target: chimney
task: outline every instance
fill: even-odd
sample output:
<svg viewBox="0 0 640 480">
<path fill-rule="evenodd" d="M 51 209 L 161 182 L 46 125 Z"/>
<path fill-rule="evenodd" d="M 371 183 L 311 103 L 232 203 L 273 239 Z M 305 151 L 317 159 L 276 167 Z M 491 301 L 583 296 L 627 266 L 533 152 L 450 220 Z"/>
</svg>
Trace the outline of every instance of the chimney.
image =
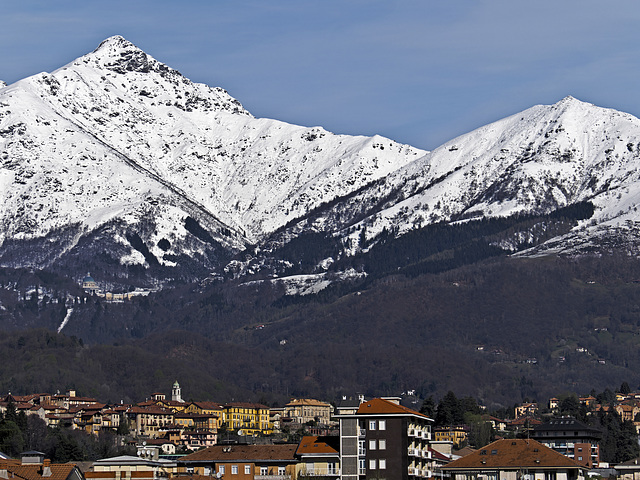
<svg viewBox="0 0 640 480">
<path fill-rule="evenodd" d="M 45 459 L 43 463 L 43 466 L 42 477 L 51 477 L 52 475 L 51 466 L 50 468 L 51 462 L 49 459 Z"/>
</svg>

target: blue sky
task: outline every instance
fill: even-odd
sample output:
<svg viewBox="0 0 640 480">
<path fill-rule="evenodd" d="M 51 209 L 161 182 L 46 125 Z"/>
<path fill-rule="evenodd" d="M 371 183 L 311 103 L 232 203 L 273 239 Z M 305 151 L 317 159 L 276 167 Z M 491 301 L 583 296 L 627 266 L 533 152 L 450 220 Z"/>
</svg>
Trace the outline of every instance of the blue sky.
<svg viewBox="0 0 640 480">
<path fill-rule="evenodd" d="M 192 80 L 225 88 L 256 116 L 274 118 L 296 124 L 323 127 L 337 133 L 370 135 L 379 134 L 429 150 L 456 136 L 539 103 L 552 104 L 568 95 L 602 106 L 614 108 L 640 116 L 640 3 L 636 0 L 538 0 L 534 3 L 514 0 L 330 0 L 316 1 L 116 0 L 41 0 L 4 1 L 0 13 L 0 79 L 10 83 L 42 71 L 51 71 L 96 48 L 102 40 L 117 33 Z"/>
</svg>

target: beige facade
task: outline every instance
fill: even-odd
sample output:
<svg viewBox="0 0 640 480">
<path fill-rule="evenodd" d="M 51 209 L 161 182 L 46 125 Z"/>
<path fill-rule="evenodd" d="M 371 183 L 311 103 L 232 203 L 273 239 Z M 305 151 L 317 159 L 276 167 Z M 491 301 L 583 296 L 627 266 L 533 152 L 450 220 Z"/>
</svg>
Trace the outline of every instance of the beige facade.
<svg viewBox="0 0 640 480">
<path fill-rule="evenodd" d="M 329 424 L 331 421 L 331 416 L 333 412 L 333 408 L 331 404 L 312 399 L 295 399 L 285 405 L 283 417 L 291 418 L 295 423 L 304 424 L 308 422 L 317 422 L 323 424 Z"/>
</svg>

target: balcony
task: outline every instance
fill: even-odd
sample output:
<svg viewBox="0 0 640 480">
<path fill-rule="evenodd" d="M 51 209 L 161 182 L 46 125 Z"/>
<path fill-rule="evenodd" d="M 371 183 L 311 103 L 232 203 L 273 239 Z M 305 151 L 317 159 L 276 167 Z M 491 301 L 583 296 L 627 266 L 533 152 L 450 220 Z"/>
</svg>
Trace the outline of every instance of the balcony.
<svg viewBox="0 0 640 480">
<path fill-rule="evenodd" d="M 420 456 L 420 451 L 417 449 L 413 448 L 409 448 L 408 451 L 408 455 L 411 456 Z"/>
<path fill-rule="evenodd" d="M 306 477 L 319 477 L 336 476 L 336 477 L 340 475 L 340 471 L 337 469 L 317 469 L 312 472 L 307 471 L 304 475 Z M 259 476 L 254 477 L 257 479 L 258 477 Z"/>
<path fill-rule="evenodd" d="M 408 467 L 408 474 L 414 476 L 419 475 L 419 470 L 416 468 L 412 467 Z"/>
</svg>

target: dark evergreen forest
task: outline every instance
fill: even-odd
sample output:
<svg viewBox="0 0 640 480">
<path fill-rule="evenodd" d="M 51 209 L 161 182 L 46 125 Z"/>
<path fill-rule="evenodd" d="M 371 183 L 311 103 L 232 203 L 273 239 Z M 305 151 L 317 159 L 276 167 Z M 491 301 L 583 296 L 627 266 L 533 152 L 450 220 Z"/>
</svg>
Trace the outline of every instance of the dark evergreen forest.
<svg viewBox="0 0 640 480">
<path fill-rule="evenodd" d="M 517 258 L 495 245 L 509 243 L 515 252 L 572 227 L 578 219 L 590 217 L 593 208 L 588 202 L 544 216 L 527 216 L 426 227 L 395 240 L 392 231 L 372 240 L 369 251 L 352 257 L 337 257 L 332 269 L 355 268 L 368 274 L 354 281 L 338 281 L 313 296 L 286 295 L 283 286 L 257 277 L 180 284 L 124 303 L 111 303 L 87 294 L 62 272 L 0 269 L 0 391 L 19 393 L 73 389 L 106 401 L 139 401 L 179 379 L 187 398 L 223 401 L 240 398 L 274 404 L 293 396 L 332 399 L 363 393 L 370 396 L 393 395 L 415 390 L 417 399 L 442 397 L 449 389 L 496 408 L 529 398 L 545 399 L 568 391 L 581 393 L 609 388 L 627 380 L 635 388 L 640 387 L 640 260 L 625 253 L 592 256 Z M 301 271 L 342 246 L 320 232 L 302 237 L 272 252 L 283 259 L 296 259 L 290 272 Z M 57 330 L 70 310 L 69 321 L 58 335 Z"/>
</svg>

